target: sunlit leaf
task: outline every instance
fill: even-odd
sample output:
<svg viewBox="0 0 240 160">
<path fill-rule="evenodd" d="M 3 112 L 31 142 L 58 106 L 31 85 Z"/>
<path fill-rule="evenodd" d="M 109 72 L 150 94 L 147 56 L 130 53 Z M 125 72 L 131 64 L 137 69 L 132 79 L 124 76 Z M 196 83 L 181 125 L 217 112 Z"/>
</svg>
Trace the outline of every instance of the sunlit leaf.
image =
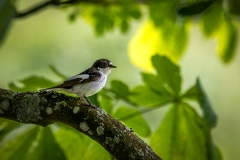
<svg viewBox="0 0 240 160">
<path fill-rule="evenodd" d="M 10 0 L 1 0 L 0 3 L 0 45 L 9 28 L 12 20 L 13 19 L 15 14 L 14 9 Z"/>
<path fill-rule="evenodd" d="M 220 23 L 222 22 L 223 18 L 223 12 L 222 5 L 218 4 L 214 5 L 205 12 L 204 13 L 202 17 L 202 22 L 200 24 L 203 31 L 206 36 L 211 36 L 217 31 L 218 31 L 219 26 L 221 25 Z"/>
<path fill-rule="evenodd" d="M 232 59 L 234 55 L 238 40 L 237 41 L 238 33 L 236 27 L 231 20 L 225 17 L 225 19 L 221 26 L 219 26 L 220 28 L 217 33 L 218 49 L 218 53 L 221 59 L 225 62 L 230 62 Z"/>
<path fill-rule="evenodd" d="M 9 86 L 9 88 L 15 91 L 35 91 L 41 88 L 45 88 L 50 87 L 55 85 L 55 83 L 54 83 L 50 80 L 40 76 L 39 76 L 34 75 L 30 76 L 26 78 L 19 80 L 18 81 L 22 86 L 19 87 L 19 86 L 14 83 L 10 83 Z"/>
<path fill-rule="evenodd" d="M 64 152 L 69 160 L 89 159 L 106 160 L 111 160 L 111 156 L 110 155 L 104 148 L 94 141 L 88 137 L 78 132 L 72 128 L 61 125 L 61 127 L 56 131 L 55 136 L 57 141 L 61 147 L 62 149 L 63 147 Z"/>
<path fill-rule="evenodd" d="M 145 70 L 150 71 L 152 70 L 151 57 L 156 54 L 165 55 L 167 56 L 174 61 L 178 61 L 181 56 L 186 46 L 187 42 L 187 32 L 188 28 L 186 23 L 180 21 L 175 23 L 169 22 L 171 23 L 162 24 L 162 25 L 158 27 L 154 26 L 153 22 L 149 20 L 149 21 L 145 22 L 133 37 L 130 42 L 128 48 L 129 56 L 133 64 Z"/>
<path fill-rule="evenodd" d="M 167 58 L 163 56 L 156 55 L 152 57 L 152 62 L 154 67 L 157 71 L 157 75 L 159 78 L 159 83 L 163 83 L 162 84 L 166 90 L 173 94 L 178 95 L 181 89 L 181 83 L 180 68 L 172 62 Z"/>
<path fill-rule="evenodd" d="M 187 105 L 179 104 L 180 105 L 175 105 L 171 107 L 170 111 L 166 114 L 161 124 L 157 130 L 153 134 L 150 140 L 150 145 L 156 153 L 164 159 L 171 160 L 176 160 L 174 159 L 181 160 L 207 160 L 208 156 L 206 146 L 207 148 L 207 138 L 200 118 L 197 114 L 192 108 Z"/>
<path fill-rule="evenodd" d="M 134 116 L 125 120 L 123 119 L 123 123 L 125 123 L 128 127 L 133 129 L 134 131 L 135 132 L 141 136 L 145 137 L 150 135 L 150 128 L 148 124 L 142 115 L 136 108 L 132 108 L 124 106 L 120 107 L 115 111 L 113 115 L 116 119 L 120 119 L 120 120 L 125 117 L 125 116 L 137 113 L 139 115 L 135 116 Z M 140 124 L 142 125 L 139 125 Z"/>
<path fill-rule="evenodd" d="M 210 102 L 203 88 L 199 79 L 197 79 L 196 86 L 198 90 L 198 99 L 201 109 L 202 109 L 204 118 L 210 127 L 215 127 L 217 122 L 217 117 L 213 110 Z"/>
</svg>

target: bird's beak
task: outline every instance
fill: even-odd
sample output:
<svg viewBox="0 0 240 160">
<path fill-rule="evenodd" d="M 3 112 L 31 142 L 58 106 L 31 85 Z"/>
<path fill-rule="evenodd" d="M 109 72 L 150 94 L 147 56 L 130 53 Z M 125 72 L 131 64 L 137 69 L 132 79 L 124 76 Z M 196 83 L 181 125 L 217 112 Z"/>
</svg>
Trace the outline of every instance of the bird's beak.
<svg viewBox="0 0 240 160">
<path fill-rule="evenodd" d="M 112 64 L 109 64 L 109 67 L 112 68 L 118 68 Z"/>
</svg>

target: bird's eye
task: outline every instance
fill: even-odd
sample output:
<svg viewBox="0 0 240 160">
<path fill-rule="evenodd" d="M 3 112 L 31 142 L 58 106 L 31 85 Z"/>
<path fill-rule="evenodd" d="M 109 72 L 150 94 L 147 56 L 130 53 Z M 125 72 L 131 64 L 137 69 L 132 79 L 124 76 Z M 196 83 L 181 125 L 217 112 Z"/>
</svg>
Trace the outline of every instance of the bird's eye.
<svg viewBox="0 0 240 160">
<path fill-rule="evenodd" d="M 102 67 L 106 68 L 108 66 L 107 62 L 103 62 L 102 65 Z"/>
</svg>

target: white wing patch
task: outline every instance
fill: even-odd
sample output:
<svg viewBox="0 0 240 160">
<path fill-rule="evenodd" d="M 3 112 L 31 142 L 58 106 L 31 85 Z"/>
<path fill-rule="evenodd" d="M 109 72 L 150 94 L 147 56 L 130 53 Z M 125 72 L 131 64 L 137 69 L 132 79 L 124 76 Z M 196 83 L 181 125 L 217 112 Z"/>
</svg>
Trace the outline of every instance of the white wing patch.
<svg viewBox="0 0 240 160">
<path fill-rule="evenodd" d="M 67 79 L 66 81 L 70 81 L 71 80 L 81 78 L 79 79 L 85 80 L 83 79 L 88 79 L 89 77 L 89 75 L 87 74 L 79 74 L 81 75 L 76 75 Z"/>
</svg>

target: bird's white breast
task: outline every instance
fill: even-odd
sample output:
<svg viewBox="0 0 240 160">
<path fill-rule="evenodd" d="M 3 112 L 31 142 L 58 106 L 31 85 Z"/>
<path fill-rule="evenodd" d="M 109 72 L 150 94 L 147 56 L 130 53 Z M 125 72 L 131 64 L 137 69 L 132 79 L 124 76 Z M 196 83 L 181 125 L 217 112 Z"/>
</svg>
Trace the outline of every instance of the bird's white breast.
<svg viewBox="0 0 240 160">
<path fill-rule="evenodd" d="M 79 97 L 86 96 L 91 96 L 98 92 L 105 86 L 107 79 L 107 74 L 101 73 L 101 78 L 99 80 L 87 83 L 76 85 L 71 89 L 70 90 L 72 91 L 68 91 L 75 94 L 79 96 Z"/>
</svg>

